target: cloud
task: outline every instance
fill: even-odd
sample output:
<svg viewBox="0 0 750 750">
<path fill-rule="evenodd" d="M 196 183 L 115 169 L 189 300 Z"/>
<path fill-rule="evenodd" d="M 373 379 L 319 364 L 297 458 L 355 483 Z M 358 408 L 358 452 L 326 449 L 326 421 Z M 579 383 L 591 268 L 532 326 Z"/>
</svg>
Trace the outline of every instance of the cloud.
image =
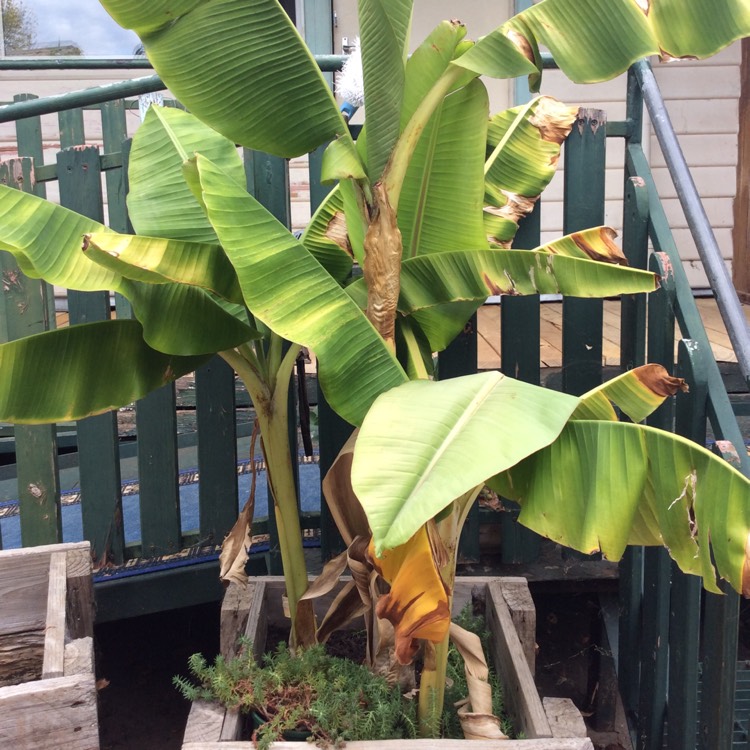
<svg viewBox="0 0 750 750">
<path fill-rule="evenodd" d="M 36 17 L 36 38 L 39 43 L 55 43 L 59 41 L 72 41 L 82 48 L 86 55 L 102 55 L 106 56 L 131 55 L 139 40 L 133 32 L 123 29 L 113 21 L 97 0 L 25 0 L 25 5 Z"/>
</svg>

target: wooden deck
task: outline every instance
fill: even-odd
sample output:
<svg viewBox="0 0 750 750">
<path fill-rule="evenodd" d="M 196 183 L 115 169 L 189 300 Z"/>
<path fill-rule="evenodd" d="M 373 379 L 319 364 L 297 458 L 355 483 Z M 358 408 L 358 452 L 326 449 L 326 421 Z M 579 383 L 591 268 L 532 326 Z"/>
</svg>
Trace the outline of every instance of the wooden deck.
<svg viewBox="0 0 750 750">
<path fill-rule="evenodd" d="M 478 369 L 500 369 L 501 332 L 500 319 L 500 305 L 492 304 L 481 307 L 478 314 Z M 557 368 L 562 367 L 562 302 L 544 302 L 541 306 L 541 340 L 540 350 L 542 367 Z M 709 338 L 717 362 L 737 362 L 714 298 L 697 298 L 696 302 Z M 619 344 L 621 321 L 619 300 L 604 300 L 604 325 L 603 366 L 617 366 L 620 362 Z M 58 313 L 56 317 L 57 328 L 68 324 L 68 313 Z M 750 305 L 743 305 L 745 316 L 750 326 Z M 308 366 L 308 371 L 315 372 L 315 362 Z"/>
<path fill-rule="evenodd" d="M 478 365 L 480 369 L 494 369 L 500 367 L 500 305 L 486 305 L 480 309 L 478 316 Z M 562 366 L 562 302 L 546 302 L 541 305 L 541 361 L 543 367 L 557 368 Z M 696 302 L 709 338 L 715 358 L 720 362 L 737 362 L 714 298 L 698 298 Z M 603 366 L 617 366 L 620 362 L 619 342 L 621 322 L 619 301 L 605 300 L 604 305 L 604 321 Z M 745 319 L 750 323 L 750 306 L 744 305 Z"/>
</svg>

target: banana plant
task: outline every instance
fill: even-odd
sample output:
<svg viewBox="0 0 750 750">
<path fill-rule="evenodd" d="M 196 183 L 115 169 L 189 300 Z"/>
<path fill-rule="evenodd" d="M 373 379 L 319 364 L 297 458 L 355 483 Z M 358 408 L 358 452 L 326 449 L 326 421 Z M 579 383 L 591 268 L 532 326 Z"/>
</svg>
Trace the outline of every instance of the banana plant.
<svg viewBox="0 0 750 750">
<path fill-rule="evenodd" d="M 14 253 L 23 272 L 72 289 L 117 291 L 130 300 L 136 318 L 54 331 L 0 346 L 0 418 L 20 423 L 78 418 L 128 403 L 218 353 L 238 372 L 256 406 L 278 527 L 295 644 L 315 641 L 286 431 L 286 393 L 294 359 L 301 345 L 315 351 L 325 398 L 343 418 L 362 429 L 355 451 L 353 485 L 372 531 L 369 560 L 393 586 L 376 608 L 395 623 L 398 660 L 407 661 L 423 641 L 434 656 L 422 677 L 420 712 L 424 733 L 432 731 L 440 707 L 456 543 L 465 514 L 487 478 L 526 506 L 523 518 L 564 543 L 590 549 L 595 540 L 614 538 L 598 487 L 611 493 L 621 473 L 584 472 L 577 478 L 585 489 L 585 533 L 546 513 L 548 503 L 563 503 L 535 478 L 538 465 L 551 476 L 581 465 L 593 438 L 611 434 L 628 456 L 641 446 L 642 486 L 650 488 L 648 508 L 633 510 L 633 532 L 622 532 L 606 549 L 611 555 L 628 542 L 666 543 L 691 531 L 684 521 L 668 531 L 671 483 L 651 481 L 650 447 L 668 445 L 685 467 L 726 479 L 728 505 L 742 516 L 748 497 L 746 480 L 726 465 L 694 459 L 693 449 L 662 434 L 647 443 L 628 437 L 645 429 L 609 421 L 604 403 L 635 400 L 639 414 L 661 389 L 632 385 L 580 400 L 490 374 L 432 383 L 432 353 L 444 349 L 488 294 L 555 292 L 585 297 L 653 291 L 655 276 L 626 266 L 609 229 L 599 226 L 531 250 L 512 248 L 516 226 L 548 181 L 575 112 L 546 97 L 490 118 L 483 77 L 541 76 L 540 44 L 551 49 L 559 66 L 576 82 L 593 82 L 617 75 L 642 55 L 707 56 L 750 31 L 750 12 L 743 0 L 544 0 L 473 43 L 460 22 L 444 22 L 409 56 L 412 0 L 358 0 L 367 124 L 356 143 L 307 47 L 276 0 L 101 0 L 115 21 L 137 32 L 155 69 L 190 112 L 152 109 L 134 141 L 130 170 L 129 208 L 137 236 L 120 235 L 41 199 L 0 186 L 0 247 Z M 235 144 L 289 158 L 326 144 L 322 177 L 336 184 L 299 241 L 246 191 Z M 418 569 L 427 558 L 434 563 L 417 612 L 402 606 L 420 575 L 406 581 L 398 572 Z M 734 537 L 724 558 L 711 537 L 719 573 L 736 584 Z M 99 350 L 107 344 L 117 365 L 108 379 L 101 378 Z M 386 498 L 371 473 L 380 472 L 389 454 Z M 698 535 L 703 573 L 708 578 L 708 538 Z M 344 286 L 354 263 L 364 271 L 360 281 Z"/>
</svg>

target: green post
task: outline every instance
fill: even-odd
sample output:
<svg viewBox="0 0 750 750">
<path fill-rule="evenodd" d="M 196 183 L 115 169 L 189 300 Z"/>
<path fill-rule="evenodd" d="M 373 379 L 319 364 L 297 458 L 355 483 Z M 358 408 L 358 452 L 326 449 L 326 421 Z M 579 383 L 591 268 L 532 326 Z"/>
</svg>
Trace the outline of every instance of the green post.
<svg viewBox="0 0 750 750">
<path fill-rule="evenodd" d="M 352 434 L 353 427 L 339 416 L 329 405 L 320 386 L 320 381 L 316 379 L 319 446 L 319 465 L 321 484 L 320 533 L 321 547 L 321 555 L 324 562 L 342 552 L 345 548 L 344 542 L 329 511 L 322 490 L 322 481 L 346 442 Z M 326 146 L 321 146 L 309 155 L 310 208 L 312 215 L 331 190 L 331 185 L 322 185 L 320 179 L 323 153 Z"/>
<path fill-rule="evenodd" d="M 124 536 L 122 510 L 117 418 L 115 411 L 81 420 L 77 422 L 80 481 L 82 496 L 82 517 L 84 538 L 90 541 L 95 561 L 121 563 L 124 559 Z M 103 221 L 103 204 L 101 190 L 101 173 L 99 153 L 95 146 L 76 149 L 67 149 L 57 154 L 57 167 L 61 205 L 98 221 Z M 99 321 L 110 318 L 109 292 L 71 292 L 67 293 L 71 324 Z"/>
<path fill-rule="evenodd" d="M 196 371 L 196 409 L 198 434 L 199 502 L 200 536 L 206 543 L 219 544 L 235 522 L 238 510 L 237 453 L 235 410 L 235 377 L 233 369 L 217 356 Z"/>
<path fill-rule="evenodd" d="M 473 314 L 464 329 L 438 357 L 438 375 L 441 380 L 477 373 L 477 315 Z M 480 522 L 479 502 L 475 502 L 468 514 L 460 537 L 458 559 L 459 563 L 478 563 L 480 558 L 479 530 Z"/>
<path fill-rule="evenodd" d="M 636 750 L 661 750 L 666 712 L 671 562 L 665 549 L 650 547 L 644 551 L 644 589 L 642 611 L 640 694 Z M 671 374 L 673 370 L 675 321 L 674 310 L 674 279 L 662 265 L 664 258 L 658 254 L 651 257 L 650 270 L 663 276 L 662 287 L 650 296 L 648 311 L 648 361 L 662 364 Z M 674 419 L 674 403 L 669 398 L 648 420 L 649 425 L 672 431 Z"/>
<path fill-rule="evenodd" d="M 117 232 L 124 233 L 129 232 L 129 226 L 125 201 L 126 190 L 125 167 L 106 170 L 105 176 L 108 210 L 108 225 Z M 127 125 L 124 101 L 120 99 L 102 104 L 101 109 L 104 154 L 121 152 L 123 142 L 127 140 Z"/>
<path fill-rule="evenodd" d="M 179 503 L 178 464 L 175 385 L 169 383 L 135 403 L 142 554 L 152 556 L 177 552 L 182 548 L 182 534 Z M 126 136 L 125 108 L 122 100 L 102 105 L 102 120 L 105 153 L 122 153 L 122 167 L 106 173 L 106 178 L 110 227 L 125 234 L 132 231 L 127 212 L 126 199 L 129 186 L 127 175 L 131 142 Z M 115 301 L 118 318 L 133 318 L 131 303 L 120 294 L 115 294 Z"/>
<path fill-rule="evenodd" d="M 536 385 L 540 384 L 540 295 L 518 296 L 503 296 L 501 303 L 501 361 L 503 374 Z M 540 537 L 529 529 L 518 524 L 519 505 L 503 499 L 503 505 L 506 510 L 501 520 L 502 562 L 511 564 L 532 562 L 538 557 Z M 517 248 L 531 249 L 540 245 L 541 206 L 538 201 L 532 213 L 522 221 L 513 244 Z"/>
<path fill-rule="evenodd" d="M 81 145 L 85 143 L 84 121 L 82 109 L 72 109 L 58 112 L 58 117 L 60 137 L 61 149 L 66 149 L 75 146 Z"/>
<path fill-rule="evenodd" d="M 29 546 L 62 542 L 60 495 L 55 425 L 16 425 L 14 429 L 22 545 Z M 49 316 L 50 304 L 48 298 L 51 288 L 43 282 L 31 279 L 22 274 L 13 255 L 0 251 L 0 272 L 2 279 L 3 325 L 0 329 L 0 341 L 4 342 L 43 332 L 51 327 Z M 22 158 L 0 163 L 0 183 L 33 193 L 33 163 L 31 158 Z"/>
<path fill-rule="evenodd" d="M 581 109 L 565 144 L 563 231 L 567 234 L 603 224 L 604 216 L 606 154 L 606 113 L 601 110 Z M 563 303 L 563 391 L 578 395 L 598 386 L 601 382 L 603 322 L 603 304 L 601 300 L 566 298 Z"/>
<path fill-rule="evenodd" d="M 667 732 L 667 750 L 694 750 L 698 717 L 699 643 L 701 608 L 701 581 L 699 577 L 683 574 L 673 561 L 669 625 L 669 690 L 668 694 L 669 716 Z M 690 389 L 689 393 L 679 393 L 676 398 L 676 433 L 705 446 L 706 434 L 706 409 L 708 393 L 707 375 L 703 360 L 703 353 L 699 352 L 695 342 L 683 340 L 679 343 L 677 375 L 685 379 Z"/>
</svg>

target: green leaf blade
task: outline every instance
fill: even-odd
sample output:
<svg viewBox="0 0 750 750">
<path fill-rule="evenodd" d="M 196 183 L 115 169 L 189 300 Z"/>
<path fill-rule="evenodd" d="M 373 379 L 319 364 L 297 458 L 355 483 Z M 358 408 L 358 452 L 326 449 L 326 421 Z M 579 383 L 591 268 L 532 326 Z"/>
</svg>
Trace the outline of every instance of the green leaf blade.
<svg viewBox="0 0 750 750">
<path fill-rule="evenodd" d="M 192 371 L 205 361 L 206 357 L 175 357 L 157 352 L 145 344 L 140 324 L 136 321 L 118 320 L 67 327 L 0 345 L 0 419 L 7 422 L 35 424 L 78 419 L 129 404 L 182 375 Z"/>
<path fill-rule="evenodd" d="M 296 239 L 272 216 L 239 186 L 208 161 L 199 156 L 197 162 L 209 217 L 238 276 L 245 301 L 253 315 L 281 336 L 311 348 L 318 358 L 320 380 L 330 404 L 342 417 L 354 424 L 360 424 L 371 403 L 380 393 L 406 381 L 406 376 L 385 343 L 349 296 Z"/>
<path fill-rule="evenodd" d="M 290 19 L 276 0 L 212 0 L 197 5 L 171 23 L 143 36 L 145 49 L 154 67 L 176 97 L 197 117 L 234 142 L 244 146 L 288 158 L 308 153 L 323 143 L 345 133 L 346 127 L 327 83 Z"/>
<path fill-rule="evenodd" d="M 386 393 L 377 400 L 366 418 L 359 435 L 352 470 L 353 487 L 367 515 L 378 552 L 395 547 L 407 541 L 418 528 L 457 498 L 497 472 L 495 467 L 512 465 L 555 439 L 575 408 L 577 398 L 529 385 L 494 372 L 443 381 L 414 381 Z"/>
</svg>

